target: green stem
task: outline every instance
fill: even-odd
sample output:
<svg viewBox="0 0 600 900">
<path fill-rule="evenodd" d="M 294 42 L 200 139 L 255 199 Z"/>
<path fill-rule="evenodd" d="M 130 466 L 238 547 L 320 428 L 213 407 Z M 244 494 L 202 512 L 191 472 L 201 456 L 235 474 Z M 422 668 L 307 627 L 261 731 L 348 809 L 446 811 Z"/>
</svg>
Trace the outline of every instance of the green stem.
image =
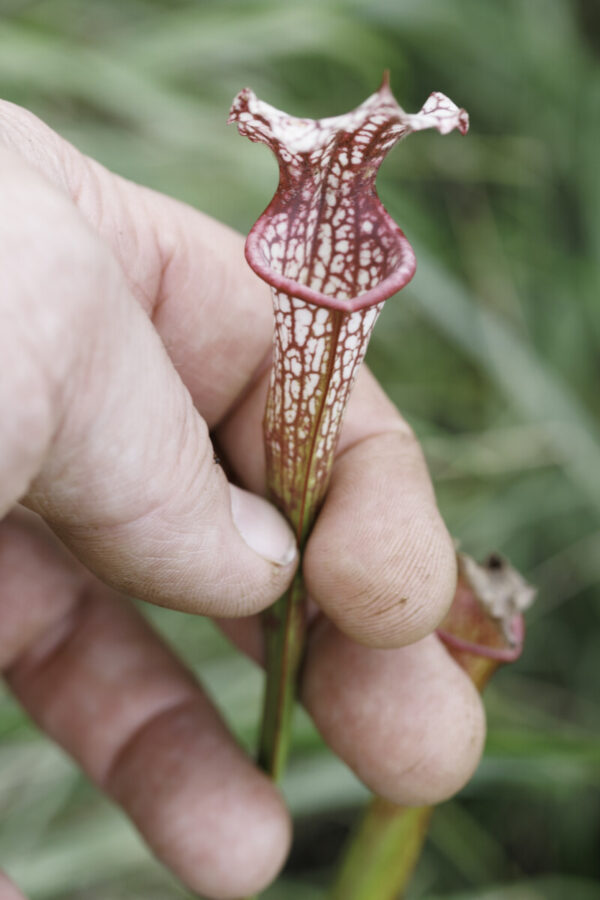
<svg viewBox="0 0 600 900">
<path fill-rule="evenodd" d="M 305 616 L 305 588 L 300 566 L 288 591 L 270 608 L 263 615 L 263 623 L 266 645 L 266 681 L 262 722 L 258 754 L 258 763 L 275 781 L 279 781 L 283 772 L 289 751 L 298 672 L 302 657 L 306 627 Z"/>
<path fill-rule="evenodd" d="M 330 894 L 330 900 L 396 900 L 402 896 L 419 858 L 426 835 L 432 807 L 399 807 L 381 798 L 373 798 L 349 847 Z"/>
</svg>

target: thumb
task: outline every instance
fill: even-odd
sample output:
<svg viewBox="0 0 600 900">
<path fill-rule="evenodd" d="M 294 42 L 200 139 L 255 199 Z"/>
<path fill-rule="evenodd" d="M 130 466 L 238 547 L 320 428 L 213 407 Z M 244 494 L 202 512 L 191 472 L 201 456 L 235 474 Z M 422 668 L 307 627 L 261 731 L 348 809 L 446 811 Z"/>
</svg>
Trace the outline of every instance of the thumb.
<svg viewBox="0 0 600 900">
<path fill-rule="evenodd" d="M 295 567 L 296 554 L 293 534 L 277 511 L 263 499 L 231 486 L 214 458 L 209 433 L 149 319 L 132 296 L 118 264 L 64 196 L 19 160 L 10 157 L 2 169 L 4 215 L 0 224 L 0 267 L 2 271 L 0 355 L 4 362 L 0 390 L 0 445 L 3 449 L 0 513 L 22 496 L 27 506 L 41 514 L 74 552 L 106 582 L 133 595 L 179 609 L 222 616 L 245 615 L 268 606 L 286 588 Z"/>
</svg>

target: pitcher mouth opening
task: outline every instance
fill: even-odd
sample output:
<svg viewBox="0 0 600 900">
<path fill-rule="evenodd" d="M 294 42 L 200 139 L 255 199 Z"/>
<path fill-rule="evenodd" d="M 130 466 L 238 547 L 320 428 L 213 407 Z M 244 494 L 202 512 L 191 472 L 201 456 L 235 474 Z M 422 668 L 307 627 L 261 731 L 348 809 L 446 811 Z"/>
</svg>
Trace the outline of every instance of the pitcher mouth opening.
<svg viewBox="0 0 600 900">
<path fill-rule="evenodd" d="M 318 306 L 350 313 L 382 303 L 409 283 L 416 271 L 416 258 L 412 246 L 402 231 L 382 208 L 378 223 L 382 230 L 386 241 L 386 246 L 373 246 L 373 238 L 365 232 L 366 241 L 357 242 L 352 252 L 360 260 L 362 254 L 363 264 L 359 264 L 354 276 L 354 289 L 343 290 L 329 277 L 327 268 L 323 264 L 324 273 L 311 271 L 307 266 L 295 265 L 293 261 L 274 256 L 272 240 L 267 237 L 268 230 L 276 228 L 276 215 L 270 216 L 268 210 L 257 222 L 249 234 L 245 246 L 246 259 L 257 275 L 276 290 Z M 384 254 L 388 263 L 374 271 L 370 264 L 371 255 L 374 249 Z M 335 245 L 331 253 L 335 265 Z M 289 277 L 291 268 L 295 277 Z M 342 240 L 341 245 L 349 243 Z"/>
</svg>

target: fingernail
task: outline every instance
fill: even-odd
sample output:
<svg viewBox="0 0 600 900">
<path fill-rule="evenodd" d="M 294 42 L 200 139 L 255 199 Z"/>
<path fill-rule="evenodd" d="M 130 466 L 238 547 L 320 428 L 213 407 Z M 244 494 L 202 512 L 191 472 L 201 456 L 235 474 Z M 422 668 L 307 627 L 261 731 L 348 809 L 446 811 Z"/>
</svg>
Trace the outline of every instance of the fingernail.
<svg viewBox="0 0 600 900">
<path fill-rule="evenodd" d="M 252 550 L 271 562 L 284 567 L 293 561 L 297 553 L 297 547 L 293 532 L 281 514 L 267 500 L 230 484 L 232 517 L 237 529 L 244 540 Z"/>
</svg>

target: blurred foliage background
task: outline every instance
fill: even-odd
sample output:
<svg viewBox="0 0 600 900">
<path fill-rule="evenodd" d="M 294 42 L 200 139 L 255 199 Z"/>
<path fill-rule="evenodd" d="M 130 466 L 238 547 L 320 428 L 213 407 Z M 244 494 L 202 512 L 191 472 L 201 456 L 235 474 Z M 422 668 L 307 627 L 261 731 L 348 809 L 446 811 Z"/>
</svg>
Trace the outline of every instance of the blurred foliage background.
<svg viewBox="0 0 600 900">
<path fill-rule="evenodd" d="M 469 137 L 418 134 L 392 152 L 379 177 L 380 195 L 417 250 L 419 269 L 412 286 L 388 303 L 370 349 L 370 364 L 423 440 L 445 519 L 464 549 L 478 556 L 493 548 L 508 555 L 540 589 L 522 660 L 500 674 L 488 692 L 489 736 L 485 758 L 470 786 L 435 815 L 431 837 L 410 891 L 411 900 L 544 900 L 600 897 L 600 411 L 600 275 L 595 263 L 600 250 L 600 66 L 600 8 L 596 0 L 347 0 L 196 0 L 0 0 L 0 94 L 28 107 L 86 152 L 121 174 L 175 195 L 246 232 L 273 193 L 277 172 L 267 149 L 243 142 L 225 123 L 229 102 L 248 83 L 265 99 L 295 114 L 316 117 L 341 113 L 355 106 L 378 86 L 384 67 L 390 67 L 395 93 L 405 108 L 416 112 L 432 89 L 442 90 L 472 114 Z M 29 723 L 6 693 L 0 693 L 0 861 L 33 900 L 176 899 L 187 896 L 150 857 L 129 825 Z M 306 718 L 299 717 L 296 753 L 285 788 L 296 819 L 297 841 L 286 871 L 268 896 L 277 900 L 318 900 L 367 792 L 325 749 Z M 260 675 L 233 652 L 208 622 L 151 609 L 147 613 L 206 681 L 242 741 L 252 746 L 259 707 Z"/>
</svg>

